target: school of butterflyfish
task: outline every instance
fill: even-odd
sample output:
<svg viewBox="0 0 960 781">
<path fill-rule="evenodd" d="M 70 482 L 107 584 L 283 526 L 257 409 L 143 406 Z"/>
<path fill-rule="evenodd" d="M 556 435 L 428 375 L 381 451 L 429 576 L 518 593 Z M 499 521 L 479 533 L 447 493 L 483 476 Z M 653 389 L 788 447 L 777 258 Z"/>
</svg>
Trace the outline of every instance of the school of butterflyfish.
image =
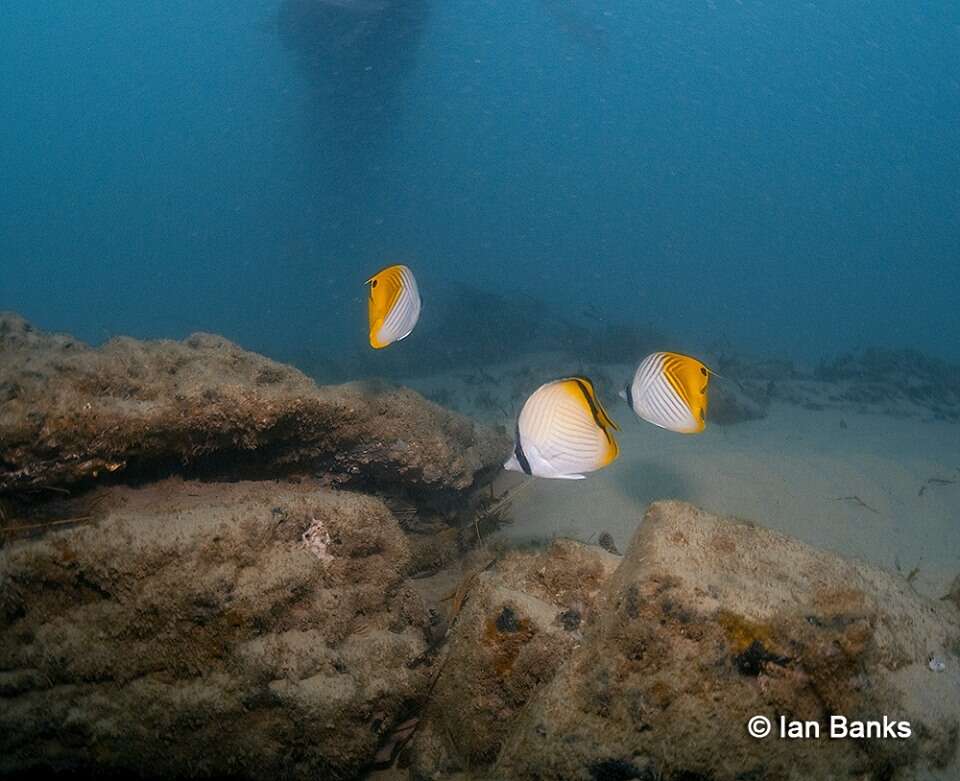
<svg viewBox="0 0 960 781">
<path fill-rule="evenodd" d="M 607 466 L 618 457 L 619 447 L 613 433 L 620 429 L 603 407 L 590 380 L 585 377 L 573 376 L 544 383 L 527 398 L 516 421 L 514 449 L 503 468 L 537 477 L 574 480 Z M 641 361 L 633 377 L 620 395 L 640 419 L 667 430 L 683 434 L 695 434 L 704 431 L 708 401 L 707 390 L 712 371 L 696 358 L 672 352 L 654 352 Z M 382 349 L 409 336 L 419 320 L 422 304 L 417 282 L 409 267 L 398 264 L 383 269 L 367 280 L 368 296 L 369 340 L 372 349 Z"/>
</svg>

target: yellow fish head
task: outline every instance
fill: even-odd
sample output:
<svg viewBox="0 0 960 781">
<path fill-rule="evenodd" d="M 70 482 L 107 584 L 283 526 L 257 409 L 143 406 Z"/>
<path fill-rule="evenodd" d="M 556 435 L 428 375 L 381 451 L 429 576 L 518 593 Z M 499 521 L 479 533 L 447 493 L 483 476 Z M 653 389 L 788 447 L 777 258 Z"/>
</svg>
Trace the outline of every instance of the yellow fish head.
<svg viewBox="0 0 960 781">
<path fill-rule="evenodd" d="M 700 361 L 695 358 L 681 354 L 664 352 L 664 374 L 675 392 L 689 410 L 695 422 L 695 428 L 685 433 L 700 433 L 705 429 L 708 400 L 707 393 L 711 371 Z"/>
<path fill-rule="evenodd" d="M 382 349 L 409 334 L 419 317 L 420 299 L 415 280 L 409 268 L 400 263 L 383 269 L 365 281 L 368 288 L 368 305 L 369 343 L 373 349 Z M 388 323 L 391 313 L 395 313 L 394 318 Z"/>
</svg>

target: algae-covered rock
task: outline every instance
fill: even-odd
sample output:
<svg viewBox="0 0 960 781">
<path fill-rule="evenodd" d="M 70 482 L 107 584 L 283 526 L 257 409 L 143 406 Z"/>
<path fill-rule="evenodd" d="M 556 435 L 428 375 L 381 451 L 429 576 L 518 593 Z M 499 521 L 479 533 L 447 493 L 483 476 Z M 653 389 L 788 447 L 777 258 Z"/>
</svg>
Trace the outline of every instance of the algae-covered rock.
<svg viewBox="0 0 960 781">
<path fill-rule="evenodd" d="M 435 640 L 430 612 L 407 576 L 451 564 L 461 553 L 461 522 L 486 500 L 474 491 L 510 450 L 507 438 L 401 388 L 372 383 L 320 388 L 298 371 L 243 350 L 219 337 L 197 334 L 182 342 L 116 339 L 95 350 L 67 336 L 40 333 L 19 317 L 0 316 L 0 707 L 0 774 L 46 768 L 159 776 L 355 778 L 397 742 L 390 732 L 416 712 L 433 676 L 426 643 Z"/>
<path fill-rule="evenodd" d="M 171 472 L 232 478 L 299 471 L 323 472 L 329 482 L 381 487 L 402 484 L 405 492 L 435 502 L 472 485 L 483 471 L 497 467 L 510 447 L 508 438 L 427 401 L 411 390 L 373 383 L 318 387 L 301 372 L 240 348 L 220 337 L 199 333 L 182 342 L 114 339 L 96 350 L 68 336 L 38 332 L 19 316 L 0 315 L 0 493 L 119 479 L 140 480 Z"/>
<path fill-rule="evenodd" d="M 318 482 L 209 484 L 171 480 L 140 489 L 114 489 L 100 523 L 7 546 L 0 562 L 0 774 L 40 767 L 136 773 L 147 777 L 353 778 L 368 764 L 387 735 L 426 691 L 430 670 L 410 664 L 424 652 L 427 616 L 423 603 L 404 578 L 410 555 L 406 539 L 387 507 L 376 498 L 325 489 Z"/>
<path fill-rule="evenodd" d="M 593 613 L 602 585 L 619 563 L 619 557 L 594 547 L 562 539 L 542 553 L 511 553 L 488 569 L 468 576 L 465 606 L 454 619 L 456 627 L 429 703 L 414 740 L 412 765 L 415 778 L 445 778 L 451 772 L 488 765 L 494 761 L 531 696 L 549 681 L 582 640 L 581 628 Z"/>
<path fill-rule="evenodd" d="M 744 779 L 843 778 L 895 778 L 922 766 L 955 778 L 960 717 L 960 666 L 957 653 L 960 624 L 952 605 L 919 597 L 902 578 L 807 546 L 790 537 L 739 521 L 714 517 L 682 502 L 654 503 L 634 536 L 620 569 L 605 583 L 602 605 L 579 646 L 546 685 L 532 697 L 497 759 L 495 777 L 525 779 L 670 778 Z M 911 738 L 830 739 L 827 733 L 832 714 L 863 721 L 887 718 L 910 723 Z M 747 721 L 755 715 L 817 722 L 825 732 L 820 740 L 756 739 L 747 734 Z M 946 661 L 939 673 L 930 666 L 931 653 Z"/>
</svg>

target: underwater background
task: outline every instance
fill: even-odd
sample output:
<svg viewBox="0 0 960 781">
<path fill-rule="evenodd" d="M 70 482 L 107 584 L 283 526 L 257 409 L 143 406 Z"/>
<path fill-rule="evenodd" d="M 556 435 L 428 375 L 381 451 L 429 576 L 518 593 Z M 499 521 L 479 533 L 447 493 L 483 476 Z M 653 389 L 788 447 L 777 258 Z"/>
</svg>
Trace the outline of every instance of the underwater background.
<svg viewBox="0 0 960 781">
<path fill-rule="evenodd" d="M 954 3 L 595 2 L 591 0 L 524 0 L 520 2 L 360 2 L 355 6 L 384 16 L 382 29 L 362 33 L 310 19 L 312 0 L 103 3 L 7 2 L 0 31 L 0 171 L 0 309 L 16 309 L 42 328 L 68 331 L 94 344 L 117 334 L 181 338 L 195 330 L 212 331 L 331 379 L 378 373 L 411 374 L 410 355 L 374 362 L 365 346 L 363 281 L 381 266 L 400 261 L 415 267 L 425 300 L 416 371 L 442 364 L 451 348 L 482 357 L 505 346 L 496 328 L 430 332 L 431 319 L 491 320 L 489 301 L 505 297 L 530 323 L 505 323 L 503 332 L 537 328 L 556 336 L 555 322 L 623 323 L 668 334 L 669 346 L 697 350 L 720 339 L 746 351 L 806 361 L 863 346 L 914 347 L 947 360 L 960 361 L 960 262 L 960 8 Z M 331 3 L 349 17 L 351 2 Z M 514 351 L 538 346 L 519 338 Z"/>
<path fill-rule="evenodd" d="M 7 0 L 0 14 L 0 778 L 142 778 L 665 781 L 822 778 L 953 781 L 960 776 L 960 3 L 950 1 L 570 0 Z M 759 717 L 794 718 L 799 726 L 893 718 L 908 734 L 766 741 L 749 726 Z"/>
</svg>

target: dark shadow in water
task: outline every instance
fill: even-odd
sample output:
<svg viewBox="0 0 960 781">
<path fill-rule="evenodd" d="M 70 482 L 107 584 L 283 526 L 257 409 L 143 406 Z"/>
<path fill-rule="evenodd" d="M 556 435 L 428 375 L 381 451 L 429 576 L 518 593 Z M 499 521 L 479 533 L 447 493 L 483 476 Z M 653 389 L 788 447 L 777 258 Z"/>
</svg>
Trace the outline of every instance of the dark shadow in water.
<svg viewBox="0 0 960 781">
<path fill-rule="evenodd" d="M 430 0 L 281 0 L 278 12 L 278 28 L 281 42 L 294 54 L 317 96 L 321 122 L 331 131 L 332 142 L 329 146 L 335 156 L 346 165 L 365 159 L 378 147 L 394 125 L 401 109 L 401 84 L 416 64 L 421 36 L 426 24 Z"/>
<path fill-rule="evenodd" d="M 690 502 L 695 499 L 694 487 L 686 476 L 671 465 L 656 460 L 655 453 L 651 456 L 621 464 L 616 473 L 616 478 L 623 493 L 634 501 L 638 507 L 645 508 L 652 502 L 665 499 L 678 499 Z M 623 421 L 628 426 L 631 421 Z"/>
<path fill-rule="evenodd" d="M 458 284 L 440 282 L 431 285 L 423 297 L 423 311 L 417 327 L 407 339 L 385 350 L 375 352 L 367 345 L 364 331 L 365 305 L 357 307 L 356 318 L 358 329 L 354 345 L 338 345 L 335 353 L 326 345 L 320 344 L 280 356 L 322 382 L 334 382 L 374 375 L 394 379 L 460 369 L 475 370 L 546 352 L 570 356 L 569 370 L 588 374 L 602 386 L 606 384 L 595 369 L 582 365 L 586 356 L 591 366 L 600 363 L 633 363 L 654 349 L 675 344 L 650 325 L 607 319 L 592 311 L 578 313 L 529 296 L 504 296 L 497 292 Z M 620 389 L 611 386 L 603 391 L 614 393 Z"/>
<path fill-rule="evenodd" d="M 597 55 L 606 55 L 608 50 L 608 32 L 600 22 L 601 17 L 598 9 L 574 0 L 539 0 L 541 5 L 555 24 L 563 31 L 566 36 L 577 43 L 580 47 Z"/>
<path fill-rule="evenodd" d="M 401 85 L 417 63 L 421 40 L 433 0 L 281 0 L 277 18 L 279 34 L 284 45 L 298 60 L 318 99 L 319 121 L 332 129 L 331 159 L 357 167 L 357 161 L 370 161 L 394 125 L 403 105 Z M 607 48 L 607 37 L 599 10 L 578 0 L 538 0 L 548 20 L 584 49 L 603 54 Z"/>
</svg>

